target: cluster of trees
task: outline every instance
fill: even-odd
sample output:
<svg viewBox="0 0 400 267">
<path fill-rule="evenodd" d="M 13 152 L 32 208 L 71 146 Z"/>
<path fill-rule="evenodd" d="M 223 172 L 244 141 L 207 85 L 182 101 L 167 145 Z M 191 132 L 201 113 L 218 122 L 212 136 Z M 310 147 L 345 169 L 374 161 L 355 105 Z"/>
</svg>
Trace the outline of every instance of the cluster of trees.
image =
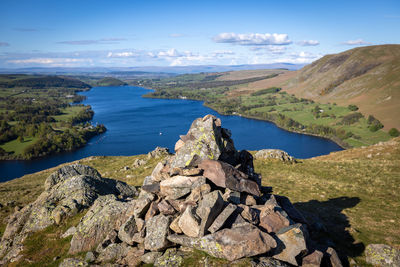
<svg viewBox="0 0 400 267">
<path fill-rule="evenodd" d="M 84 146 L 91 137 L 98 134 L 105 132 L 106 128 L 102 125 L 97 125 L 99 126 L 80 129 L 73 128 L 60 133 L 55 131 L 51 131 L 50 133 L 40 136 L 39 140 L 33 144 L 25 148 L 22 155 L 25 159 L 29 159 L 43 156 L 64 151 L 70 151 L 77 148 Z"/>
<path fill-rule="evenodd" d="M 344 116 L 341 121 L 340 124 L 345 125 L 350 125 L 355 123 L 359 121 L 359 119 L 363 118 L 363 115 L 361 113 L 357 112 L 353 113 L 351 113 L 347 115 Z"/>
<path fill-rule="evenodd" d="M 1 82 L 0 86 L 6 88 L 23 87 L 27 87 L 35 89 L 54 87 L 71 88 L 81 89 L 90 88 L 91 86 L 77 79 L 68 77 L 56 76 L 45 76 L 29 77 L 25 78 L 22 76 L 18 79 L 10 79 L 12 80 Z"/>
<path fill-rule="evenodd" d="M 280 91 L 282 89 L 278 87 L 271 87 L 269 88 L 260 90 L 255 92 L 250 95 L 254 96 L 258 96 L 266 94 L 276 93 Z"/>
<path fill-rule="evenodd" d="M 383 128 L 384 126 L 380 121 L 373 116 L 371 115 L 370 114 L 367 120 L 369 125 L 369 128 L 371 132 L 375 132 L 378 131 L 378 130 Z"/>
</svg>

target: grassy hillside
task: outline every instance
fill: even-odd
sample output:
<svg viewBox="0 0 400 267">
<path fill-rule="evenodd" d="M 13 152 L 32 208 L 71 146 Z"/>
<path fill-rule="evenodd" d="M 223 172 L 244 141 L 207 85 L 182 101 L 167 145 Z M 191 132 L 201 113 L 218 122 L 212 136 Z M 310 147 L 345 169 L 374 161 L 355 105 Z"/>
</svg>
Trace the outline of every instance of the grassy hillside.
<svg viewBox="0 0 400 267">
<path fill-rule="evenodd" d="M 295 77 L 287 80 L 283 87 L 287 92 L 292 93 L 299 97 L 304 97 L 323 103 L 334 102 L 341 105 L 356 104 L 360 109 L 360 111 L 366 115 L 372 114 L 382 122 L 387 130 L 393 127 L 400 128 L 400 56 L 400 45 L 380 45 L 355 48 L 338 54 L 328 55 L 318 60 L 298 71 Z"/>
<path fill-rule="evenodd" d="M 398 187 L 400 180 L 400 138 L 395 138 L 390 141 L 367 147 L 351 149 L 301 161 L 296 164 L 290 164 L 275 160 L 255 159 L 255 170 L 263 175 L 263 185 L 272 187 L 274 193 L 288 196 L 298 209 L 302 211 L 310 222 L 321 221 L 329 231 L 323 237 L 333 240 L 336 244 L 340 252 L 356 260 L 359 265 L 364 266 L 364 247 L 371 243 L 383 243 L 392 245 L 400 248 L 400 232 L 397 223 L 400 219 L 400 206 L 398 201 L 400 194 Z M 21 178 L 0 184 L 0 198 L 4 207 L 0 209 L 0 237 L 6 223 L 6 217 L 14 210 L 13 206 L 17 205 L 22 206 L 34 200 L 43 189 L 43 185 L 45 178 L 57 168 L 53 168 L 33 174 L 26 175 Z M 125 181 L 130 184 L 137 186 L 141 185 L 145 176 L 150 174 L 156 163 L 163 159 L 150 159 L 147 163 L 136 168 L 131 167 L 135 159 L 147 159 L 146 155 L 126 157 L 92 157 L 80 160 L 79 162 L 96 168 L 103 176 Z M 7 206 L 6 202 L 16 202 Z M 123 168 L 128 165 L 130 169 Z"/>
</svg>

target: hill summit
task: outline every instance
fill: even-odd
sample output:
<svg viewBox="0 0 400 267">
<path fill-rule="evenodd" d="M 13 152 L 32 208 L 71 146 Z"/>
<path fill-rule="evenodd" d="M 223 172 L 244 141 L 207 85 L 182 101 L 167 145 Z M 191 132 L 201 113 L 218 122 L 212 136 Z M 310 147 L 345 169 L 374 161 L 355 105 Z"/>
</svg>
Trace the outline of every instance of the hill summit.
<svg viewBox="0 0 400 267">
<path fill-rule="evenodd" d="M 318 239 L 318 233 L 324 227 L 309 224 L 302 214 L 295 208 L 287 197 L 271 194 L 271 188 L 261 186 L 261 176 L 254 172 L 253 157 L 249 152 L 236 150 L 229 130 L 221 127 L 221 120 L 211 115 L 194 120 L 186 135 L 181 136 L 175 147 L 176 154 L 156 166 L 151 175 L 146 177 L 140 190 L 119 181 L 104 178 L 93 168 L 79 164 L 63 166 L 46 179 L 44 192 L 32 203 L 15 212 L 11 217 L 1 240 L 0 248 L 1 264 L 21 260 L 25 252 L 25 240 L 43 230 L 62 225 L 84 211 L 83 217 L 58 237 L 69 242 L 69 257 L 62 258 L 61 266 L 84 266 L 90 263 L 103 264 L 111 262 L 128 266 L 136 266 L 142 262 L 162 266 L 180 266 L 189 248 L 203 251 L 212 256 L 234 262 L 244 258 L 254 257 L 251 261 L 254 266 L 320 266 L 328 262 L 332 266 L 342 266 L 339 258 L 331 244 Z M 85 261 L 81 256 L 84 252 Z"/>
</svg>

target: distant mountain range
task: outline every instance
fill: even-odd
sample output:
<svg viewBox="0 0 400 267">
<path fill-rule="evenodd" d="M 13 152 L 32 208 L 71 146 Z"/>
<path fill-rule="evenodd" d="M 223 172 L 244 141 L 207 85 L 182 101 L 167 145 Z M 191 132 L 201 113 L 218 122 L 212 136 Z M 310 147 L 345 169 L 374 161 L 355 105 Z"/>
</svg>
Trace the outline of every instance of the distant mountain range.
<svg viewBox="0 0 400 267">
<path fill-rule="evenodd" d="M 74 68 L 55 67 L 53 68 L 37 67 L 13 69 L 0 69 L 0 73 L 10 73 L 39 74 L 96 74 L 109 73 L 119 75 L 141 76 L 154 75 L 154 73 L 165 74 L 161 76 L 169 74 L 175 75 L 178 74 L 208 72 L 220 72 L 231 71 L 246 70 L 269 69 L 279 69 L 279 68 L 291 70 L 297 70 L 303 67 L 305 64 L 277 63 L 273 64 L 256 64 L 234 65 L 205 65 L 183 66 L 158 66 L 136 67 L 112 67 Z"/>
</svg>

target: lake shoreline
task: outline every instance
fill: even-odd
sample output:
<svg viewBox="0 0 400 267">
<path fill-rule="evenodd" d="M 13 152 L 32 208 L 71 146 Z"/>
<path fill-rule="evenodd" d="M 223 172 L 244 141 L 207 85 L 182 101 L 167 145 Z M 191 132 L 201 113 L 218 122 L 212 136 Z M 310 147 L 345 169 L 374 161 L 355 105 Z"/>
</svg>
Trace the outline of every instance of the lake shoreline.
<svg viewBox="0 0 400 267">
<path fill-rule="evenodd" d="M 230 116 L 236 116 L 260 121 L 273 123 L 275 126 L 283 130 L 294 133 L 321 138 L 327 140 L 334 142 L 336 144 L 344 150 L 352 148 L 353 147 L 349 146 L 338 140 L 335 140 L 331 138 L 324 136 L 312 133 L 307 132 L 303 132 L 290 129 L 284 127 L 279 125 L 275 122 L 274 121 L 261 118 L 254 116 L 242 114 L 225 114 L 221 112 L 213 107 L 206 104 L 204 100 L 193 99 L 187 98 L 184 99 L 180 98 L 167 98 L 155 97 L 151 95 L 147 94 L 146 94 L 141 97 L 159 99 L 166 99 L 183 100 L 198 101 L 203 103 L 203 106 L 207 107 L 213 110 L 219 114 L 221 115 Z M 146 88 L 142 87 L 145 89 L 154 91 L 156 89 Z"/>
</svg>

